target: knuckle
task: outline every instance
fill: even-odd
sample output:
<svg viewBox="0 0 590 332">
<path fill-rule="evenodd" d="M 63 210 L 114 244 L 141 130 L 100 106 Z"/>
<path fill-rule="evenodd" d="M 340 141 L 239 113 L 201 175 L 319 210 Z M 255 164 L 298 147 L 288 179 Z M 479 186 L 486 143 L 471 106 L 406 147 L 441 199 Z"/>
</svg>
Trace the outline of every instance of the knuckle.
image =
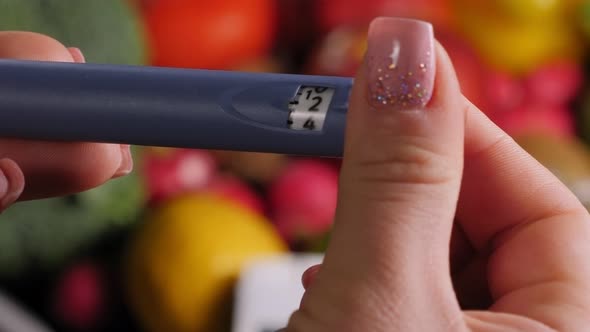
<svg viewBox="0 0 590 332">
<path fill-rule="evenodd" d="M 455 180 L 459 177 L 462 164 L 459 158 L 454 158 L 441 152 L 440 144 L 422 137 L 400 137 L 395 145 L 385 151 L 367 151 L 366 155 L 357 162 L 359 181 L 366 182 L 409 184 L 415 184 L 436 185 L 450 182 Z"/>
</svg>

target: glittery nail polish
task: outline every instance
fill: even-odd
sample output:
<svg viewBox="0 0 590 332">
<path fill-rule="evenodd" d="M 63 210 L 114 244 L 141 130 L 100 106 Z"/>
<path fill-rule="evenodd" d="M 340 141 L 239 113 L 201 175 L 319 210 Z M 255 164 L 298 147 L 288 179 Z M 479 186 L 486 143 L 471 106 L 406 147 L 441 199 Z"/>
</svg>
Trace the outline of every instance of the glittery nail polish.
<svg viewBox="0 0 590 332">
<path fill-rule="evenodd" d="M 432 25 L 426 22 L 412 19 L 396 18 L 378 18 L 372 22 L 369 32 L 367 56 L 368 84 L 368 98 L 370 105 L 377 109 L 409 110 L 423 108 L 429 101 L 432 95 L 435 73 L 434 40 Z"/>
</svg>

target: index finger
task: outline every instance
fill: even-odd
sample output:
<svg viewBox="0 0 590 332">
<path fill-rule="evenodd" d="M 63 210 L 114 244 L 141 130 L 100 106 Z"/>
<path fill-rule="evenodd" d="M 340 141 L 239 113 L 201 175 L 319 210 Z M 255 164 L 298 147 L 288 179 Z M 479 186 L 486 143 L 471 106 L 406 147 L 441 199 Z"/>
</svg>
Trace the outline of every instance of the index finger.
<svg viewBox="0 0 590 332">
<path fill-rule="evenodd" d="M 97 186 L 116 176 L 124 175 L 131 170 L 132 162 L 129 147 L 117 144 L 109 144 L 78 142 L 45 142 L 2 138 L 0 142 L 0 159 L 9 159 L 14 161 L 9 168 L 4 164 L 6 173 L 16 174 L 21 172 L 16 168 L 20 168 L 26 181 L 19 177 L 13 177 L 17 183 L 12 183 L 11 187 L 25 187 L 20 199 L 32 199 L 71 194 L 86 190 Z M 15 31 L 0 31 L 0 58 L 24 60 L 63 62 L 83 61 L 82 53 L 74 49 L 69 49 L 56 40 L 47 36 L 36 33 Z"/>
<path fill-rule="evenodd" d="M 491 122 L 481 111 L 470 103 L 466 129 L 465 164 L 463 181 L 458 205 L 457 218 L 473 246 L 481 251 L 490 252 L 487 277 L 490 291 L 495 303 L 492 309 L 523 315 L 542 321 L 553 327 L 563 326 L 574 319 L 563 315 L 559 308 L 576 308 L 586 316 L 590 306 L 590 260 L 590 218 L 587 211 L 571 191 L 548 170 L 527 153 L 511 138 Z"/>
</svg>

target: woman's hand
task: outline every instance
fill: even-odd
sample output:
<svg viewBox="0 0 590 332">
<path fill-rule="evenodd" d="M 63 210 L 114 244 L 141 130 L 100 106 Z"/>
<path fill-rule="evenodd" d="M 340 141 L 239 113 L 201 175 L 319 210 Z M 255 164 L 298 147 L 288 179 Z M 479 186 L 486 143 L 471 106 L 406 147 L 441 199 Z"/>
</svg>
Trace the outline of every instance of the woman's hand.
<svg viewBox="0 0 590 332">
<path fill-rule="evenodd" d="M 291 318 L 287 332 L 397 331 L 409 332 L 452 331 L 590 331 L 590 219 L 586 210 L 570 191 L 463 97 L 450 60 L 444 50 L 434 42 L 431 25 L 412 20 L 378 19 L 371 25 L 368 53 L 356 79 L 351 99 L 338 205 L 333 236 L 322 266 L 310 269 L 304 276 L 306 291 L 299 310 Z"/>
<path fill-rule="evenodd" d="M 113 178 L 127 174 L 134 168 L 129 146 L 114 144 L 38 142 L 9 139 L 0 139 L 0 212 L 19 199 L 33 199 L 75 193 L 95 187 Z M 0 32 L 0 58 L 28 60 L 36 60 L 66 62 L 83 62 L 84 58 L 79 49 L 67 48 L 57 41 L 44 35 L 26 32 Z"/>
</svg>

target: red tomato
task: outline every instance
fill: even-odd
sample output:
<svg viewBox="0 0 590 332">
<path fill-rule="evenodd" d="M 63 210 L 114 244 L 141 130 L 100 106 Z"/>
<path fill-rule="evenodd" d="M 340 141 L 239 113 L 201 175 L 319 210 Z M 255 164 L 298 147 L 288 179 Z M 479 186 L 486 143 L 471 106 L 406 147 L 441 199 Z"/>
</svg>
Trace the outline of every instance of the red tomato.
<svg viewBox="0 0 590 332">
<path fill-rule="evenodd" d="M 225 69 L 237 66 L 241 63 L 266 54 L 272 45 L 275 31 L 276 17 L 275 0 L 228 0 L 218 1 L 192 0 L 157 0 L 151 1 L 144 5 L 144 12 L 152 54 L 152 63 L 157 66 L 214 69 Z"/>
</svg>

